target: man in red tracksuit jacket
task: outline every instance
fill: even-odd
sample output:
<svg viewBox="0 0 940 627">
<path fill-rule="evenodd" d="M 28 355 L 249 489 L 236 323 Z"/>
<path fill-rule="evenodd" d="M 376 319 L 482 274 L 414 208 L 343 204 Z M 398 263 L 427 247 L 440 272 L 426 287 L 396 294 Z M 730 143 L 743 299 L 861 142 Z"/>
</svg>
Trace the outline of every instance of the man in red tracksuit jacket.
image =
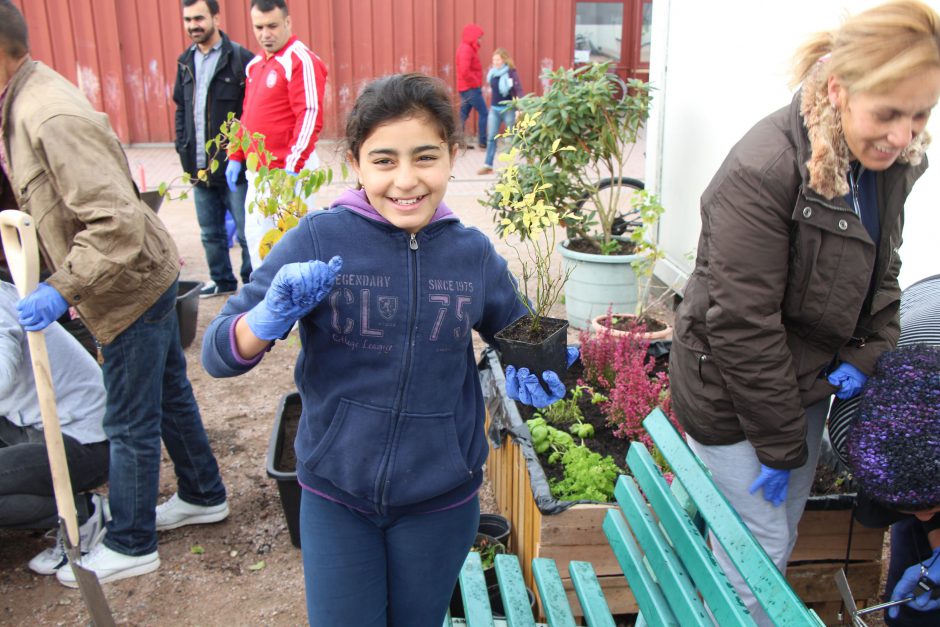
<svg viewBox="0 0 940 627">
<path fill-rule="evenodd" d="M 457 87 L 460 97 L 460 123 L 463 130 L 471 109 L 476 109 L 478 116 L 478 144 L 480 148 L 486 148 L 487 143 L 486 132 L 486 125 L 488 113 L 481 87 L 483 78 L 482 66 L 479 58 L 480 38 L 485 34 L 480 26 L 470 23 L 463 28 L 462 41 L 456 52 L 456 69 Z M 473 147 L 472 142 L 469 147 Z"/>
<path fill-rule="evenodd" d="M 265 149 L 275 155 L 267 167 L 281 168 L 292 174 L 319 167 L 319 160 L 314 150 L 323 122 L 322 104 L 328 70 L 322 60 L 292 34 L 290 18 L 285 0 L 252 0 L 250 13 L 255 35 L 263 51 L 246 66 L 247 81 L 241 121 L 247 132 L 264 134 Z M 253 269 L 257 269 L 261 263 L 259 244 L 265 233 L 274 227 L 274 218 L 265 218 L 258 210 L 246 211 L 245 232 Z M 245 159 L 245 152 L 238 150 L 230 155 L 225 175 L 230 187 L 234 186 Z M 255 172 L 246 172 L 249 181 L 245 207 L 250 207 L 257 192 L 254 184 Z"/>
</svg>

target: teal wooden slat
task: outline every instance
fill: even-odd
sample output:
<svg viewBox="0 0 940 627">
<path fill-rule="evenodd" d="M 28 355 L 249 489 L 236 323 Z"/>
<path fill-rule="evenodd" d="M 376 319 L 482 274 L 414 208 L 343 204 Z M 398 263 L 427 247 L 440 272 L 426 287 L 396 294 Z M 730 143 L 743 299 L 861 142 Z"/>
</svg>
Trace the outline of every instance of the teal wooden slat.
<svg viewBox="0 0 940 627">
<path fill-rule="evenodd" d="M 588 627 L 616 627 L 607 602 L 593 568 L 589 562 L 571 561 L 569 565 L 569 572 L 583 612 L 584 618 L 587 623 Z"/>
<path fill-rule="evenodd" d="M 633 478 L 628 476 L 621 476 L 615 487 L 615 497 L 621 508 L 625 517 L 639 544 L 644 550 L 646 559 L 658 582 L 676 617 L 683 626 L 702 625 L 711 625 L 712 623 L 683 564 L 661 531 Z"/>
<path fill-rule="evenodd" d="M 661 410 L 657 409 L 648 415 L 643 424 L 674 473 L 692 498 L 710 530 L 716 537 L 773 622 L 778 627 L 821 625 L 818 618 L 808 610 L 717 488 L 703 464 L 691 451 Z"/>
<path fill-rule="evenodd" d="M 550 627 L 575 627 L 575 621 L 568 601 L 566 592 L 554 561 L 546 558 L 534 558 L 533 567 L 535 579 L 544 612 Z"/>
<path fill-rule="evenodd" d="M 511 627 L 532 627 L 536 625 L 522 573 L 517 556 L 509 554 L 500 554 L 495 557 L 495 565 L 506 621 Z"/>
<path fill-rule="evenodd" d="M 465 612 L 466 620 L 468 627 L 494 627 L 493 619 L 480 558 L 478 552 L 469 552 L 459 575 L 460 590 Z"/>
<path fill-rule="evenodd" d="M 680 626 L 663 595 L 659 585 L 653 578 L 647 569 L 641 552 L 621 513 L 615 509 L 607 512 L 602 526 L 609 543 L 639 606 L 647 624 L 657 627 L 664 626 Z"/>
<path fill-rule="evenodd" d="M 627 457 L 627 463 L 665 532 L 695 585 L 702 595 L 717 622 L 723 626 L 750 626 L 755 624 L 749 612 L 727 579 L 701 533 L 685 510 L 677 501 L 645 446 L 639 442 L 632 442 Z"/>
</svg>

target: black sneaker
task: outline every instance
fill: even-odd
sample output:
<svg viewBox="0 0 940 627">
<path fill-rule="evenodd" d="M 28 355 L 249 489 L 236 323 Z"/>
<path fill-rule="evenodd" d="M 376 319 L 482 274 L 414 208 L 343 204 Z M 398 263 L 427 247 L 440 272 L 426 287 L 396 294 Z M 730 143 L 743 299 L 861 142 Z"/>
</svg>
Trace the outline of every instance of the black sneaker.
<svg viewBox="0 0 940 627">
<path fill-rule="evenodd" d="M 232 294 L 236 292 L 236 288 L 227 289 L 221 288 L 213 281 L 208 281 L 200 291 L 199 298 L 209 298 L 222 295 Z"/>
</svg>

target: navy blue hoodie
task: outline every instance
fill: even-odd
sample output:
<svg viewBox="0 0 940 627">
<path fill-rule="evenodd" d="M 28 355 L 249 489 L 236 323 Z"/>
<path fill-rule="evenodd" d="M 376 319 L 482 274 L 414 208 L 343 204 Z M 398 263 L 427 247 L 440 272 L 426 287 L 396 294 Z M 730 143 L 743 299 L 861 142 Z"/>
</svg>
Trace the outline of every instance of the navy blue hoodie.
<svg viewBox="0 0 940 627">
<path fill-rule="evenodd" d="M 298 480 L 306 488 L 362 511 L 393 515 L 433 511 L 465 501 L 479 489 L 488 448 L 484 433 L 484 404 L 472 345 L 471 328 L 491 344 L 495 333 L 527 312 L 519 301 L 507 265 L 484 233 L 465 226 L 442 203 L 429 224 L 414 236 L 390 224 L 368 204 L 362 192 L 345 192 L 329 210 L 310 213 L 275 246 L 244 288 L 227 302 L 204 336 L 202 363 L 212 377 L 234 376 L 250 370 L 261 358 L 246 362 L 234 348 L 234 322 L 262 300 L 277 270 L 286 263 L 342 256 L 344 265 L 331 294 L 300 322 L 301 352 L 295 370 L 295 381 L 304 405 L 296 442 Z"/>
</svg>

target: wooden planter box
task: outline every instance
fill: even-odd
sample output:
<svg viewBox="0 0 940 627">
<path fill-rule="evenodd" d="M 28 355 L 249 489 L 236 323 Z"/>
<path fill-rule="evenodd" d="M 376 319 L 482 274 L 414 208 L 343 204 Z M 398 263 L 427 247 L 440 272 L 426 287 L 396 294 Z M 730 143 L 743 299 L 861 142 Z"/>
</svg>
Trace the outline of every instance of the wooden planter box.
<svg viewBox="0 0 940 627">
<path fill-rule="evenodd" d="M 602 521 L 611 504 L 574 504 L 560 513 L 543 514 L 533 493 L 528 464 L 521 448 L 529 436 L 514 403 L 506 398 L 502 368 L 494 352 L 487 351 L 481 363 L 481 381 L 487 404 L 487 431 L 490 442 L 490 455 L 486 464 L 486 472 L 492 486 L 499 513 L 511 521 L 510 549 L 518 555 L 527 585 L 534 589 L 531 561 L 536 557 L 554 558 L 569 595 L 569 601 L 577 616 L 582 616 L 567 570 L 568 563 L 573 559 L 592 562 L 613 614 L 632 614 L 639 610 L 602 529 Z M 786 575 L 797 594 L 829 624 L 836 624 L 841 601 L 833 576 L 845 559 L 851 509 L 806 511 L 799 527 L 799 537 Z M 859 607 L 873 603 L 878 595 L 884 530 L 865 528 L 856 523 L 853 532 L 848 578 Z M 542 500 L 542 509 L 550 511 L 559 503 Z"/>
</svg>

